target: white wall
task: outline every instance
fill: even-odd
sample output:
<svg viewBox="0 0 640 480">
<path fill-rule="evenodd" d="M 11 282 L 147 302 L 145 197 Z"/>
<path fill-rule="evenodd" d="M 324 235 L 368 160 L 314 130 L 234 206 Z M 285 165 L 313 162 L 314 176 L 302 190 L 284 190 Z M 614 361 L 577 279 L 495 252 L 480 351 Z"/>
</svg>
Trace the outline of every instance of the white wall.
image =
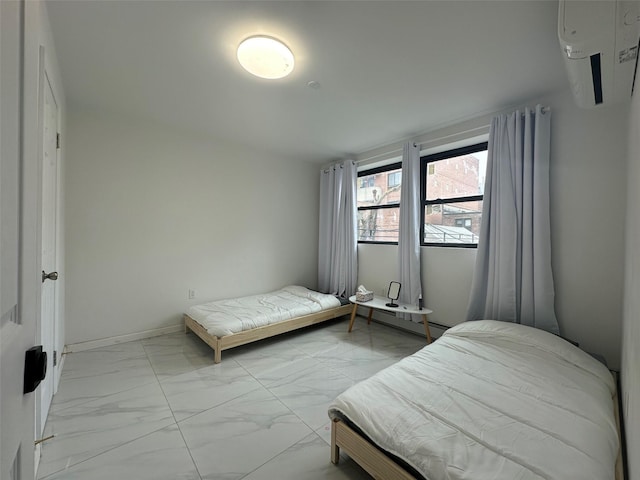
<svg viewBox="0 0 640 480">
<path fill-rule="evenodd" d="M 625 280 L 622 346 L 621 387 L 622 392 L 623 412 L 626 427 L 627 457 L 629 473 L 628 480 L 640 480 L 640 314 L 640 166 L 640 140 L 638 136 L 640 129 L 640 96 L 636 93 L 632 103 L 629 131 L 629 157 L 628 174 L 626 255 L 625 260 L 626 269 Z"/>
<path fill-rule="evenodd" d="M 616 106 L 594 111 L 578 109 L 567 91 L 528 103 L 541 103 L 552 107 L 552 135 L 550 180 L 552 239 L 552 263 L 556 292 L 556 310 L 562 334 L 578 342 L 586 350 L 603 355 L 611 368 L 618 369 L 620 365 L 620 337 L 621 333 L 626 176 L 627 106 Z M 464 320 L 475 259 L 475 250 L 422 247 L 425 304 L 434 311 L 429 319 L 444 325 L 454 325 Z M 379 293 L 396 275 L 396 246 L 359 245 L 359 281 Z"/>
<path fill-rule="evenodd" d="M 267 290 L 289 282 L 316 286 L 318 167 L 281 159 L 220 142 L 210 141 L 131 119 L 78 111 L 69 115 L 67 193 L 67 343 L 75 343 L 177 325 L 182 311 L 192 303 Z M 551 178 L 553 267 L 556 287 L 556 309 L 562 333 L 590 351 L 604 355 L 612 369 L 620 366 L 626 176 L 627 106 L 590 111 L 577 109 L 567 92 L 537 100 L 552 107 L 552 157 Z M 450 326 L 464 319 L 476 250 L 423 248 L 423 277 L 426 305 L 434 310 L 431 321 Z M 361 245 L 359 249 L 359 281 L 381 294 L 395 275 L 396 246 Z M 189 302 L 186 290 L 196 288 L 199 297 Z"/>
<path fill-rule="evenodd" d="M 71 110 L 68 119 L 66 226 L 67 252 L 67 343 L 71 344 L 179 325 L 182 314 L 189 305 L 222 298 L 264 292 L 294 283 L 314 288 L 317 281 L 319 167 L 250 150 L 242 147 L 180 133 L 162 126 L 117 116 Z M 197 298 L 188 300 L 188 289 L 196 289 Z"/>
<path fill-rule="evenodd" d="M 584 110 L 576 107 L 568 96 L 564 102 L 552 100 L 554 108 L 550 180 L 552 207 L 552 261 L 556 291 L 556 310 L 562 334 L 579 342 L 585 350 L 603 355 L 612 369 L 620 369 L 620 347 L 624 258 L 624 242 L 626 199 L 626 171 L 628 120 L 628 106 L 624 105 L 594 110 Z"/>
<path fill-rule="evenodd" d="M 433 311 L 427 320 L 441 325 L 452 326 L 464 320 L 471 283 L 471 274 L 474 266 L 476 249 L 452 248 L 422 247 L 421 263 L 424 304 Z M 389 282 L 397 279 L 397 246 L 362 244 L 358 248 L 358 282 L 379 295 L 386 296 Z M 424 336 L 424 328 L 419 324 L 412 325 L 403 321 L 396 321 L 395 317 L 381 312 L 375 312 L 374 318 L 402 328 L 407 328 Z M 432 333 L 437 337 L 442 330 L 432 325 Z"/>
</svg>

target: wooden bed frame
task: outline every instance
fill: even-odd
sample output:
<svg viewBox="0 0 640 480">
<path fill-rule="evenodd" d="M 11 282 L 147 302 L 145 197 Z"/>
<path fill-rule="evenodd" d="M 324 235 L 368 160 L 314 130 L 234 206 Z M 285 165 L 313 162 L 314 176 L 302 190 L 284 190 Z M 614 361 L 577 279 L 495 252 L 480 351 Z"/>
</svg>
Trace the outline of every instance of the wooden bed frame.
<svg viewBox="0 0 640 480">
<path fill-rule="evenodd" d="M 199 337 L 215 351 L 214 358 L 214 363 L 220 363 L 222 351 L 231 348 L 263 339 L 329 320 L 345 315 L 351 314 L 352 309 L 351 303 L 334 308 L 268 325 L 237 333 L 221 337 L 219 337 L 209 334 L 203 326 L 184 313 L 185 333 L 189 333 L 190 330 Z"/>
<path fill-rule="evenodd" d="M 339 463 L 341 448 L 357 463 L 375 479 L 394 480 L 415 480 L 415 477 L 374 444 L 361 435 L 340 419 L 333 419 L 331 429 L 331 461 L 334 465 Z M 625 480 L 622 455 L 622 444 L 621 442 L 615 467 L 615 480 Z M 619 440 L 621 440 L 620 419 L 617 394 L 613 399 Z"/>
</svg>

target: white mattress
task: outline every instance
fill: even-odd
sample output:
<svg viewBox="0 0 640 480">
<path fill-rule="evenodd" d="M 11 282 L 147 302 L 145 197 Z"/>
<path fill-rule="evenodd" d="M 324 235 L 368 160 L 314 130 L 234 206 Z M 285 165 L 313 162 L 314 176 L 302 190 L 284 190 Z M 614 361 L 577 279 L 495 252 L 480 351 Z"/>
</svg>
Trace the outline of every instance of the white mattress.
<svg viewBox="0 0 640 480">
<path fill-rule="evenodd" d="M 203 326 L 209 334 L 220 337 L 240 332 L 340 306 L 340 301 L 334 296 L 313 291 L 300 286 L 287 286 L 280 290 L 264 294 L 216 301 L 205 304 L 194 306 L 188 309 L 187 314 Z"/>
<path fill-rule="evenodd" d="M 335 399 L 328 412 L 331 417 L 345 417 L 358 427 L 378 446 L 402 459 L 429 480 L 436 479 L 612 479 L 619 446 L 612 398 L 615 392 L 614 379 L 606 367 L 578 348 L 547 332 L 515 324 L 485 320 L 464 323 L 452 328 L 433 344 L 349 389 Z"/>
</svg>

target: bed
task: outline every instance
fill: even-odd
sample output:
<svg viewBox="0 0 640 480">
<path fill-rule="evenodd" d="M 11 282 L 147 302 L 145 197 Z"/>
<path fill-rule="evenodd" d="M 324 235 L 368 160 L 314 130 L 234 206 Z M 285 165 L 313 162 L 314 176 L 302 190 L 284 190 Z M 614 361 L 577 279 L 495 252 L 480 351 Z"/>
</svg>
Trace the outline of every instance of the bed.
<svg viewBox="0 0 640 480">
<path fill-rule="evenodd" d="M 375 478 L 394 479 L 555 479 L 622 479 L 622 470 L 616 388 L 616 382 L 607 368 L 588 354 L 561 338 L 538 329 L 510 323 L 484 320 L 464 323 L 450 329 L 434 343 L 343 392 L 330 406 L 328 415 L 332 418 L 331 461 L 338 464 L 341 448 Z"/>
<path fill-rule="evenodd" d="M 352 308 L 351 304 L 334 296 L 313 291 L 301 286 L 287 286 L 279 290 L 264 294 L 221 300 L 190 307 L 184 315 L 185 333 L 191 331 L 214 349 L 214 363 L 220 363 L 222 351 L 237 346 L 242 345 L 349 314 Z"/>
</svg>

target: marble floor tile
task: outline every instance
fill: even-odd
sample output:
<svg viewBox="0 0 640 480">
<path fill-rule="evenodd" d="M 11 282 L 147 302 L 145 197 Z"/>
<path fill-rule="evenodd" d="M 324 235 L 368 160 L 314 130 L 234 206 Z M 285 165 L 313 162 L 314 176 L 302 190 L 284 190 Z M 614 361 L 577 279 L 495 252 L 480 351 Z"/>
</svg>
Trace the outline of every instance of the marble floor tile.
<svg viewBox="0 0 640 480">
<path fill-rule="evenodd" d="M 389 328 L 387 332 L 372 332 L 368 335 L 362 335 L 353 341 L 358 345 L 367 348 L 383 355 L 396 356 L 400 355 L 409 350 L 413 350 L 413 353 L 418 350 L 425 347 L 427 343 L 426 337 L 409 333 L 400 332 L 400 331 Z"/>
<path fill-rule="evenodd" d="M 265 388 L 248 393 L 242 397 L 189 418 L 179 423 L 182 433 L 203 480 L 224 479 L 240 479 L 313 432 L 305 424 Z"/>
<path fill-rule="evenodd" d="M 419 336 L 402 332 L 358 317 L 351 333 L 347 332 L 348 317 L 224 351 L 222 364 L 213 364 L 213 350 L 196 336 L 182 332 L 70 354 L 65 359 L 59 390 L 54 397 L 44 435 L 55 434 L 54 438 L 43 444 L 38 478 L 47 480 L 166 479 L 186 480 L 265 479 L 363 479 L 369 477 L 345 454 L 337 467 L 330 463 L 331 422 L 327 414 L 328 407 L 337 395 L 353 384 L 423 347 L 426 342 Z"/>
<path fill-rule="evenodd" d="M 97 353 L 98 361 L 87 352 L 80 352 L 76 354 L 71 354 L 67 357 L 58 390 L 52 401 L 51 412 L 56 412 L 116 393 L 123 392 L 147 384 L 156 382 L 156 376 L 147 357 L 143 351 L 141 356 L 129 357 L 122 357 Z"/>
<path fill-rule="evenodd" d="M 142 341 L 132 341 L 130 342 L 120 343 L 108 346 L 75 352 L 71 351 L 65 354 L 65 362 L 64 375 L 73 376 L 74 372 L 78 371 L 82 374 L 95 369 L 99 370 L 108 364 L 108 361 L 127 360 L 125 359 L 135 358 L 146 355 Z"/>
<path fill-rule="evenodd" d="M 261 388 L 260 382 L 248 374 L 246 370 L 233 360 L 227 359 L 222 363 L 202 368 L 195 371 L 170 377 L 161 381 L 162 388 L 176 420 L 179 421 L 243 395 L 254 390 Z"/>
<path fill-rule="evenodd" d="M 326 423 L 319 428 L 315 430 L 315 432 L 320 438 L 324 440 L 327 445 L 331 445 L 331 423 L 332 423 L 331 419 L 327 416 L 327 418 Z"/>
<path fill-rule="evenodd" d="M 342 335 L 335 332 L 329 332 L 316 335 L 307 335 L 296 338 L 292 338 L 288 343 L 294 346 L 300 350 L 311 356 L 316 356 L 320 354 L 329 355 L 333 355 L 335 350 L 348 350 L 349 348 L 357 345 L 350 336 L 346 333 L 343 339 Z"/>
<path fill-rule="evenodd" d="M 231 349 L 227 355 L 223 351 L 223 363 L 225 358 L 234 360 L 248 371 L 247 372 L 259 380 L 266 378 L 272 378 L 279 375 L 278 372 L 284 368 L 296 368 L 296 364 L 310 365 L 314 363 L 310 356 L 294 346 L 288 343 L 283 344 L 271 343 L 258 345 L 257 348 L 247 348 Z"/>
<path fill-rule="evenodd" d="M 324 441 L 315 434 L 311 434 L 245 477 L 244 480 L 295 480 L 306 479 L 321 480 L 325 479 L 329 480 L 366 479 L 370 478 L 363 470 L 350 459 L 342 457 L 337 466 L 330 462 L 330 451 Z"/>
<path fill-rule="evenodd" d="M 350 352 L 355 349 L 359 349 L 363 350 L 365 349 L 355 342 L 340 342 L 325 349 L 321 349 L 316 351 L 312 356 L 319 361 L 324 361 L 325 359 L 340 358 L 347 357 L 354 354 Z"/>
<path fill-rule="evenodd" d="M 401 359 L 385 357 L 381 359 L 373 361 L 368 361 L 367 363 L 354 365 L 347 362 L 341 362 L 329 363 L 332 367 L 340 370 L 355 383 L 367 379 L 379 371 L 392 365 Z"/>
<path fill-rule="evenodd" d="M 195 371 L 201 368 L 214 365 L 214 351 L 198 337 L 192 334 L 177 333 L 166 336 L 169 338 L 159 337 L 155 337 L 145 342 L 144 347 L 152 367 L 157 377 L 161 380 L 177 375 Z"/>
<path fill-rule="evenodd" d="M 365 379 L 379 371 L 399 361 L 399 358 L 391 357 L 390 357 L 362 347 L 352 349 L 339 356 L 328 358 L 323 358 L 322 362 L 326 365 L 339 372 L 351 379 L 354 383 Z"/>
<path fill-rule="evenodd" d="M 386 355 L 359 343 L 340 343 L 334 350 L 316 353 L 313 357 L 321 361 L 336 359 L 340 359 L 351 360 L 351 359 L 362 360 L 369 358 L 374 359 L 384 357 L 386 357 Z"/>
<path fill-rule="evenodd" d="M 212 349 L 203 341 L 193 333 L 177 332 L 176 333 L 144 339 L 141 342 L 147 355 L 152 356 L 161 355 L 167 353 L 183 353 L 189 355 L 193 355 L 212 356 Z"/>
<path fill-rule="evenodd" d="M 108 373 L 117 372 L 127 368 L 133 363 L 143 360 L 148 362 L 143 346 L 140 342 L 129 342 L 85 351 L 65 353 L 61 380 L 79 379 L 90 378 L 91 376 Z"/>
<path fill-rule="evenodd" d="M 43 480 L 109 480 L 118 479 L 141 480 L 202 480 L 198 472 L 177 426 L 173 425 L 137 439 L 46 477 L 39 477 Z"/>
<path fill-rule="evenodd" d="M 58 413 L 50 413 L 45 428 L 44 436 L 55 435 L 55 437 L 43 444 L 39 474 L 44 476 L 74 465 L 120 445 L 175 423 L 175 420 L 159 384 L 155 383 L 146 385 L 85 403 L 81 405 L 65 409 Z"/>
<path fill-rule="evenodd" d="M 267 388 L 310 427 L 314 430 L 326 423 L 328 407 L 335 397 L 354 384 L 353 380 L 337 371 L 323 364 L 318 364 L 310 368 L 297 372 L 284 379 L 268 384 Z"/>
</svg>

